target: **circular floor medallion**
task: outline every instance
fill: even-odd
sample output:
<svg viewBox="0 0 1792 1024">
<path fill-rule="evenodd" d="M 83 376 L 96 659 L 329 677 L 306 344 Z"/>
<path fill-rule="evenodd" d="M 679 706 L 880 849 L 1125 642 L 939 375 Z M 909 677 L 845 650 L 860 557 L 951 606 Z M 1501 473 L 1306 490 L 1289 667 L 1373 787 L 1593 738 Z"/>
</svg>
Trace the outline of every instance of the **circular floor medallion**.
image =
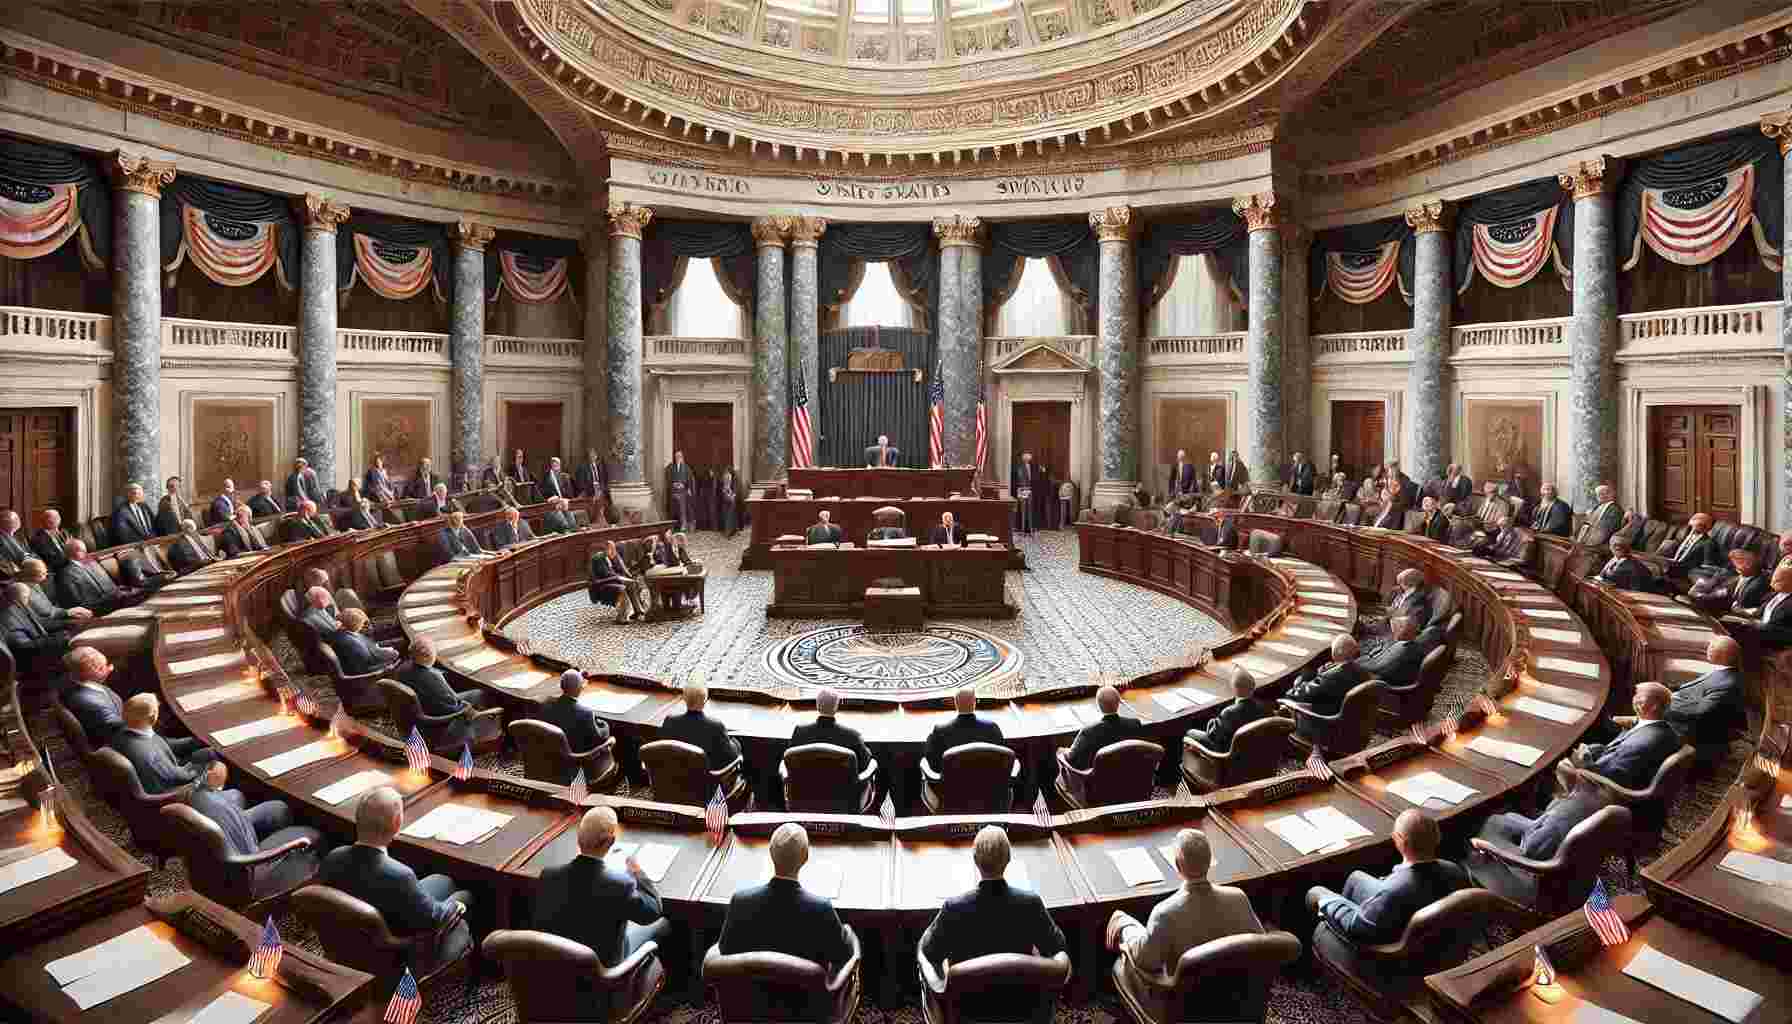
<svg viewBox="0 0 1792 1024">
<path fill-rule="evenodd" d="M 830 626 L 801 633 L 766 649 L 764 667 L 774 678 L 810 689 L 827 686 L 840 690 L 887 694 L 954 690 L 965 685 L 985 685 L 1017 674 L 1024 658 L 1014 644 L 977 630 L 953 624 L 930 624 L 919 632 L 875 633 L 860 624 Z"/>
</svg>

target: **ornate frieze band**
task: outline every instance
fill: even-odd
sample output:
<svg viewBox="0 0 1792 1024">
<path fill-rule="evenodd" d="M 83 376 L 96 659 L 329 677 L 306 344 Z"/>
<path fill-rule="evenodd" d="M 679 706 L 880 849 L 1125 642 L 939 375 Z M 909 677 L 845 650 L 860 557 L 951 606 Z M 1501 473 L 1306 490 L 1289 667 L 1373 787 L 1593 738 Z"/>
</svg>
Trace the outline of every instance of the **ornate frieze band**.
<svg viewBox="0 0 1792 1024">
<path fill-rule="evenodd" d="M 981 247 L 985 235 L 981 217 L 954 215 L 950 217 L 938 218 L 933 219 L 933 232 L 938 237 L 940 246 L 944 248 L 955 246 Z"/>
<path fill-rule="evenodd" d="M 1277 207 L 1277 200 L 1273 191 L 1235 197 L 1232 204 L 1233 212 L 1245 220 L 1248 232 L 1276 230 L 1281 226 L 1281 220 Z"/>
<path fill-rule="evenodd" d="M 121 150 L 114 153 L 114 161 L 110 168 L 114 184 L 119 189 L 141 193 L 159 199 L 163 186 L 172 183 L 176 174 L 174 165 L 170 162 L 153 160 L 139 154 L 128 154 Z"/>
<path fill-rule="evenodd" d="M 653 217 L 653 211 L 649 208 L 633 204 L 612 202 L 606 209 L 610 236 L 640 239 L 643 231 Z"/>
<path fill-rule="evenodd" d="M 327 197 L 312 193 L 308 193 L 292 204 L 303 227 L 307 230 L 324 232 L 334 234 L 339 226 L 350 216 L 350 208 Z"/>
<path fill-rule="evenodd" d="M 1404 213 L 1406 223 L 1418 233 L 1447 232 L 1451 229 L 1453 220 L 1453 209 L 1442 200 L 1430 200 L 1407 209 Z"/>
<path fill-rule="evenodd" d="M 1615 190 L 1621 175 L 1619 161 L 1605 156 L 1597 156 L 1580 162 L 1574 167 L 1558 176 L 1561 187 L 1570 192 L 1575 200 L 1592 197 Z"/>
</svg>

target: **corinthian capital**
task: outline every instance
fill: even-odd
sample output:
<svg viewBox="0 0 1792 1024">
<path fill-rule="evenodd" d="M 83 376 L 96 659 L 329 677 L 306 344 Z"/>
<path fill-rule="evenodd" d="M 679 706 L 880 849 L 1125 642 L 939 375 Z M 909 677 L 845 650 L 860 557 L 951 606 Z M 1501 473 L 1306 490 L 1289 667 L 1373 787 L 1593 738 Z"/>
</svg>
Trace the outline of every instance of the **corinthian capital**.
<svg viewBox="0 0 1792 1024">
<path fill-rule="evenodd" d="M 1273 192 L 1265 192 L 1235 197 L 1232 203 L 1233 212 L 1245 220 L 1248 232 L 1277 230 L 1281 225 L 1281 219 L 1277 204 L 1277 198 Z"/>
<path fill-rule="evenodd" d="M 940 241 L 941 247 L 960 246 L 981 246 L 983 229 L 981 218 L 972 216 L 954 215 L 950 217 L 936 218 L 933 222 L 933 231 Z"/>
<path fill-rule="evenodd" d="M 795 216 L 790 219 L 789 237 L 791 245 L 798 247 L 814 247 L 818 245 L 820 237 L 824 234 L 828 226 L 828 221 L 825 217 Z"/>
<path fill-rule="evenodd" d="M 618 201 L 608 203 L 606 214 L 609 224 L 609 236 L 614 237 L 623 237 L 640 239 L 644 229 L 652 219 L 653 214 L 650 208 Z"/>
<path fill-rule="evenodd" d="M 1777 141 L 1782 156 L 1792 153 L 1792 109 L 1761 115 L 1759 123 L 1760 130 L 1767 136 Z"/>
<path fill-rule="evenodd" d="M 1450 228 L 1453 211 L 1443 200 L 1430 200 L 1409 208 L 1404 213 L 1406 223 L 1418 233 L 1437 232 L 1447 232 Z"/>
<path fill-rule="evenodd" d="M 1089 213 L 1089 224 L 1100 242 L 1126 241 L 1132 238 L 1137 228 L 1133 209 L 1128 206 L 1112 206 Z"/>
<path fill-rule="evenodd" d="M 332 233 L 350 216 L 350 208 L 327 197 L 313 193 L 307 193 L 293 205 L 304 229 Z"/>
<path fill-rule="evenodd" d="M 453 241 L 463 249 L 482 252 L 494 237 L 494 229 L 487 225 L 471 221 L 461 220 L 455 224 Z"/>
<path fill-rule="evenodd" d="M 1596 196 L 1614 190 L 1621 175 L 1618 160 L 1600 155 L 1581 161 L 1574 167 L 1558 175 L 1561 188 L 1570 191 L 1575 200 Z"/>
<path fill-rule="evenodd" d="M 132 191 L 159 198 L 162 187 L 172 182 L 176 173 L 174 165 L 170 162 L 152 160 L 139 154 L 130 154 L 121 150 L 114 153 L 115 161 L 109 168 L 116 187 L 128 191 Z"/>
<path fill-rule="evenodd" d="M 795 218 L 790 216 L 771 216 L 754 219 L 750 226 L 751 233 L 757 247 L 783 247 L 793 232 Z"/>
</svg>

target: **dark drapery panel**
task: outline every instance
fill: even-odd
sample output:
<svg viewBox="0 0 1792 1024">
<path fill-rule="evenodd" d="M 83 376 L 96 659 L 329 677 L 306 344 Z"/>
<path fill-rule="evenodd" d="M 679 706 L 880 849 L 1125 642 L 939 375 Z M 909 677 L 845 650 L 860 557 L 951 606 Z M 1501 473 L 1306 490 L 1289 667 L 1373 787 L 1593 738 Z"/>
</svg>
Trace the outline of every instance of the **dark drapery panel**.
<svg viewBox="0 0 1792 1024">
<path fill-rule="evenodd" d="M 1136 256 L 1138 281 L 1137 292 L 1142 309 L 1147 312 L 1156 305 L 1170 285 L 1172 267 L 1177 257 L 1212 253 L 1230 279 L 1233 290 L 1241 296 L 1249 295 L 1247 229 L 1243 219 L 1227 210 L 1185 221 L 1151 223 L 1140 240 Z"/>
<path fill-rule="evenodd" d="M 910 288 L 909 300 L 925 318 L 924 328 L 937 322 L 938 287 L 938 250 L 929 224 L 833 224 L 821 238 L 818 263 L 818 301 L 824 309 L 837 308 L 853 288 L 857 267 L 866 262 L 894 261 L 901 273 L 893 276 Z"/>
<path fill-rule="evenodd" d="M 1572 196 L 1554 176 L 1536 179 L 1467 200 L 1457 208 L 1454 239 L 1453 278 L 1457 292 L 1463 291 L 1471 280 L 1475 224 L 1495 225 L 1527 218 L 1553 206 L 1558 207 L 1553 240 L 1561 255 L 1563 266 L 1571 266 L 1574 224 Z"/>
<path fill-rule="evenodd" d="M 1008 296 L 1008 290 L 1017 278 L 1014 264 L 1021 259 L 1056 257 L 1073 289 L 1072 299 L 1084 308 L 1090 322 L 1095 322 L 1098 301 L 1099 261 L 1098 245 L 1086 219 L 1026 221 L 994 224 L 989 231 L 989 248 L 981 263 L 986 310 L 997 309 Z"/>
<path fill-rule="evenodd" d="M 822 332 L 819 338 L 820 380 L 819 412 L 821 435 L 816 464 L 824 466 L 862 466 L 863 449 L 885 433 L 901 451 L 901 465 L 924 469 L 928 465 L 927 382 L 933 372 L 935 348 L 930 332 L 905 328 L 855 327 Z M 853 349 L 879 347 L 901 353 L 904 367 L 924 370 L 922 382 L 916 382 L 911 372 L 841 373 L 830 382 L 828 370 L 845 367 Z"/>
<path fill-rule="evenodd" d="M 677 266 L 680 259 L 717 259 L 721 272 L 736 295 L 753 296 L 756 275 L 755 248 L 749 225 L 742 222 L 718 222 L 671 220 L 656 220 L 650 224 L 642 240 L 642 287 L 644 305 L 665 304 L 678 282 Z M 745 303 L 749 320 L 753 313 L 752 303 Z"/>
<path fill-rule="evenodd" d="M 569 276 L 581 261 L 579 244 L 574 240 L 548 237 L 508 231 L 498 231 L 484 252 L 484 269 L 486 298 L 488 302 L 496 299 L 502 287 L 501 271 L 499 266 L 500 252 L 517 253 L 526 268 L 538 272 L 545 269 L 544 263 L 561 258 L 569 259 L 568 271 Z"/>
<path fill-rule="evenodd" d="M 339 290 L 351 288 L 357 271 L 354 237 L 360 234 L 387 245 L 409 248 L 429 248 L 432 252 L 431 276 L 437 293 L 446 299 L 452 299 L 452 253 L 445 225 L 410 220 L 356 211 L 337 231 L 337 273 Z"/>
<path fill-rule="evenodd" d="M 280 274 L 296 288 L 299 269 L 300 236 L 289 201 L 285 196 L 196 177 L 177 175 L 174 181 L 163 188 L 160 204 L 160 228 L 162 261 L 165 265 L 173 258 L 183 241 L 183 208 L 191 206 L 218 220 L 275 224 Z"/>
<path fill-rule="evenodd" d="M 1316 233 L 1309 255 L 1309 293 L 1316 304 L 1327 292 L 1326 254 L 1331 252 L 1348 253 L 1373 253 L 1381 246 L 1396 239 L 1402 241 L 1398 258 L 1398 288 L 1404 296 L 1410 296 L 1414 262 L 1413 229 L 1406 224 L 1403 217 L 1392 217 L 1361 224 L 1334 228 Z"/>
<path fill-rule="evenodd" d="M 1688 187 L 1704 183 L 1750 164 L 1756 165 L 1751 204 L 1767 248 L 1779 249 L 1783 235 L 1783 158 L 1779 153 L 1777 140 L 1768 138 L 1753 126 L 1723 134 L 1707 141 L 1642 158 L 1629 165 L 1616 200 L 1617 241 L 1620 266 L 1630 263 L 1639 241 L 1642 190 Z"/>
<path fill-rule="evenodd" d="M 103 265 L 110 266 L 112 225 L 110 184 L 97 162 L 86 155 L 64 147 L 43 144 L 12 136 L 0 137 L 0 178 L 27 185 L 50 186 L 73 184 L 78 186 L 77 203 L 82 223 L 94 255 Z"/>
<path fill-rule="evenodd" d="M 1685 266 L 1669 262 L 1644 244 L 1637 264 L 1629 271 L 1617 275 L 1618 313 L 1622 314 L 1781 300 L 1781 272 L 1765 267 L 1752 241 L 1746 236 L 1704 264 Z"/>
</svg>

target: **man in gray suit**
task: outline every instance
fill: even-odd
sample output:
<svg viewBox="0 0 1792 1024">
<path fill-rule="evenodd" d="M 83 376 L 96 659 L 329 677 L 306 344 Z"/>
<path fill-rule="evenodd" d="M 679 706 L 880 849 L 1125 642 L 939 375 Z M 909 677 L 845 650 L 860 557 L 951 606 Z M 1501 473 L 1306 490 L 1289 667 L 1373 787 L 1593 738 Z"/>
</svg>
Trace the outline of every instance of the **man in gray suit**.
<svg viewBox="0 0 1792 1024">
<path fill-rule="evenodd" d="M 175 476 L 167 479 L 165 486 L 165 494 L 160 500 L 155 522 L 158 534 L 165 536 L 180 533 L 182 521 L 191 517 L 191 507 L 180 493 L 181 477 Z"/>
<path fill-rule="evenodd" d="M 1441 835 L 1436 821 L 1410 808 L 1395 818 L 1392 841 L 1402 860 L 1385 878 L 1378 879 L 1362 871 L 1351 872 L 1340 894 L 1318 885 L 1307 891 L 1306 906 L 1320 918 L 1314 943 L 1334 936 L 1349 945 L 1395 942 L 1418 911 L 1471 883 L 1467 875 L 1457 864 L 1437 858 Z"/>
<path fill-rule="evenodd" d="M 284 487 L 284 494 L 289 507 L 297 507 L 297 501 L 309 500 L 320 505 L 324 502 L 324 493 L 315 470 L 309 467 L 308 460 L 296 457 L 293 464 L 293 470 L 286 479 Z"/>
<path fill-rule="evenodd" d="M 1171 972 L 1183 953 L 1209 941 L 1233 935 L 1259 933 L 1264 931 L 1247 895 L 1239 888 L 1213 885 L 1207 878 L 1211 862 L 1210 846 L 1202 831 L 1190 828 L 1178 832 L 1174 867 L 1182 879 L 1181 888 L 1153 908 L 1145 925 L 1123 911 L 1115 911 L 1106 925 L 1107 948 L 1122 953 L 1133 969 L 1152 974 Z"/>
<path fill-rule="evenodd" d="M 681 529 L 688 531 L 694 529 L 694 476 L 690 466 L 685 463 L 683 451 L 675 451 L 674 460 L 667 468 L 668 501 L 671 517 L 679 523 Z"/>
<path fill-rule="evenodd" d="M 128 607 L 140 603 L 147 595 L 142 590 L 121 587 L 102 569 L 88 557 L 85 543 L 79 539 L 68 542 L 67 549 L 69 560 L 57 576 L 63 605 L 87 607 L 99 616 L 122 607 Z"/>
<path fill-rule="evenodd" d="M 1588 513 L 1578 541 L 1592 547 L 1604 546 L 1623 524 L 1626 512 L 1615 500 L 1615 492 L 1609 484 L 1602 483 L 1594 488 L 1595 506 Z"/>
<path fill-rule="evenodd" d="M 199 533 L 197 524 L 191 517 L 181 520 L 180 537 L 168 547 L 168 560 L 178 574 L 184 575 L 191 573 L 220 558 L 205 537 Z"/>
<path fill-rule="evenodd" d="M 25 560 L 20 567 L 17 581 L 26 584 L 29 589 L 27 596 L 27 605 L 49 630 L 67 632 L 79 627 L 72 624 L 89 620 L 93 617 L 93 611 L 80 605 L 60 606 L 49 591 L 47 566 L 40 560 L 34 557 Z"/>
<path fill-rule="evenodd" d="M 1672 700 L 1672 692 L 1660 682 L 1644 682 L 1635 687 L 1631 704 L 1637 715 L 1614 718 L 1612 724 L 1625 730 L 1608 743 L 1581 744 L 1557 765 L 1556 778 L 1562 792 L 1571 791 L 1580 771 L 1592 771 L 1628 789 L 1645 789 L 1650 786 L 1660 765 L 1683 745 L 1680 735 L 1664 718 Z"/>
<path fill-rule="evenodd" d="M 11 509 L 2 509 L 0 513 L 0 560 L 11 564 L 12 569 L 7 571 L 15 571 L 27 559 L 34 556 L 27 539 L 18 534 L 22 524 L 19 515 Z"/>
<path fill-rule="evenodd" d="M 527 523 L 521 519 L 520 511 L 512 505 L 504 510 L 504 518 L 500 523 L 493 527 L 492 542 L 497 550 L 503 550 L 515 545 L 530 542 L 537 538 Z"/>
<path fill-rule="evenodd" d="M 445 560 L 449 560 L 481 554 L 483 551 L 472 531 L 465 526 L 465 515 L 463 511 L 456 510 L 449 513 L 449 526 L 440 532 L 439 545 Z"/>
<path fill-rule="evenodd" d="M 324 586 L 312 586 L 306 590 L 305 596 L 307 607 L 301 614 L 300 619 L 302 623 L 317 633 L 320 638 L 326 637 L 341 628 L 338 614 L 334 607 L 331 593 Z"/>
</svg>

